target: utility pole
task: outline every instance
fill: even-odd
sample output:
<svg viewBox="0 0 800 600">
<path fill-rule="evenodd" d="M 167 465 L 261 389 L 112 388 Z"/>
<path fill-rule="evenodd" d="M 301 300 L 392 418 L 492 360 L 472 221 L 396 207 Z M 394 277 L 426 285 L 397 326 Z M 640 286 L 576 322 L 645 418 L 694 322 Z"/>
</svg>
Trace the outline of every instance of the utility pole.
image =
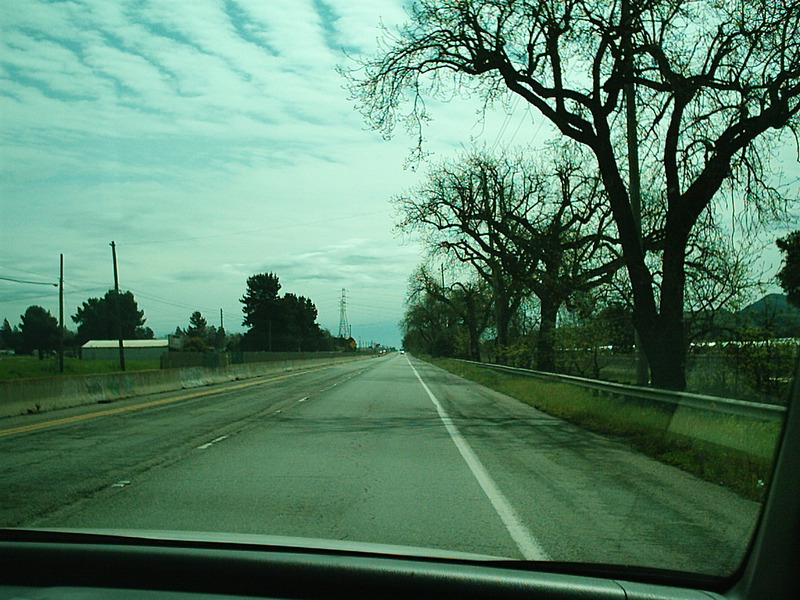
<svg viewBox="0 0 800 600">
<path fill-rule="evenodd" d="M 216 337 L 215 335 L 214 344 L 215 348 L 221 350 L 225 350 L 225 335 L 224 324 L 223 309 L 220 307 L 219 312 L 220 325 Z"/>
<path fill-rule="evenodd" d="M 64 373 L 64 293 L 63 286 L 64 280 L 63 276 L 64 268 L 64 260 L 63 253 L 60 253 L 60 260 L 59 291 L 59 347 L 58 351 L 59 363 L 59 372 Z"/>
<path fill-rule="evenodd" d="M 638 123 L 636 103 L 636 89 L 632 80 L 635 71 L 631 46 L 633 27 L 633 17 L 631 13 L 630 0 L 621 0 L 621 17 L 623 32 L 623 49 L 627 64 L 627 81 L 624 86 L 623 92 L 626 106 L 626 132 L 630 181 L 629 182 L 629 195 L 632 214 L 640 247 L 642 246 L 641 216 L 641 192 L 638 145 Z M 649 381 L 649 368 L 642 346 L 638 328 L 635 328 L 635 351 L 636 385 L 647 385 Z"/>
<path fill-rule="evenodd" d="M 124 347 L 122 331 L 122 325 L 120 316 L 119 295 L 119 287 L 117 263 L 116 250 L 116 246 L 114 240 L 110 244 L 112 249 L 112 253 L 114 280 L 115 300 L 115 312 L 119 346 L 119 362 L 121 371 L 126 371 L 125 364 Z"/>
</svg>

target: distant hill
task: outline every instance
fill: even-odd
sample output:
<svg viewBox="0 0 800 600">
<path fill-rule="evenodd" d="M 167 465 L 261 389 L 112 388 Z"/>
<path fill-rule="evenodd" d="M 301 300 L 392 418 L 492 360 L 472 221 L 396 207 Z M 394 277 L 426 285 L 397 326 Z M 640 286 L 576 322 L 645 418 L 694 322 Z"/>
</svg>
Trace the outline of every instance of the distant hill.
<svg viewBox="0 0 800 600">
<path fill-rule="evenodd" d="M 698 328 L 711 327 L 697 337 L 696 340 L 714 341 L 746 338 L 751 336 L 777 338 L 800 338 L 800 309 L 788 303 L 786 295 L 776 293 L 767 295 L 737 312 L 719 311 L 712 315 L 705 313 L 696 314 L 693 320 Z"/>
<path fill-rule="evenodd" d="M 772 332 L 775 337 L 800 337 L 800 309 L 789 303 L 785 294 L 769 294 L 738 312 L 734 316 L 740 326 L 766 329 Z"/>
</svg>

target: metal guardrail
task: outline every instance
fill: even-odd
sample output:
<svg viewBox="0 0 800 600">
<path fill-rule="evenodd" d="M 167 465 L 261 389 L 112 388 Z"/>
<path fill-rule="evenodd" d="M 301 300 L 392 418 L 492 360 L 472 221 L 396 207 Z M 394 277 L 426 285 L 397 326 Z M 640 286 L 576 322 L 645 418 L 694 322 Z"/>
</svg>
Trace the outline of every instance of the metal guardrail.
<svg viewBox="0 0 800 600">
<path fill-rule="evenodd" d="M 567 375 L 538 371 L 503 365 L 465 360 L 459 360 L 462 362 L 512 374 L 540 379 L 546 381 L 570 384 L 608 394 L 633 398 L 671 405 L 678 405 L 706 411 L 729 415 L 738 415 L 766 421 L 781 421 L 786 410 L 786 406 L 746 401 L 646 387 L 602 381 Z"/>
</svg>

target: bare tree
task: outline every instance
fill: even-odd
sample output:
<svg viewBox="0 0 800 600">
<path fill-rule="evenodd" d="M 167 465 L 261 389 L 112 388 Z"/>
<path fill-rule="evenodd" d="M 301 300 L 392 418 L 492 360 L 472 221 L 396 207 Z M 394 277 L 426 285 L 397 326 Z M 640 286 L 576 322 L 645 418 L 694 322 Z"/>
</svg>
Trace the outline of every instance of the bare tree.
<svg viewBox="0 0 800 600">
<path fill-rule="evenodd" d="M 561 307 L 573 294 L 586 292 L 611 281 L 614 274 L 624 264 L 617 250 L 618 242 L 615 229 L 596 170 L 592 168 L 592 160 L 573 146 L 564 145 L 551 147 L 552 153 L 534 165 L 529 172 L 537 178 L 538 209 L 527 216 L 526 229 L 541 253 L 540 267 L 528 274 L 530 289 L 540 301 L 540 324 L 537 345 L 537 369 L 549 371 L 555 370 L 555 332 L 557 316 Z"/>
<path fill-rule="evenodd" d="M 401 323 L 401 328 L 403 332 L 403 346 L 411 350 L 425 352 L 435 356 L 451 356 L 455 341 L 452 323 L 455 315 L 449 306 L 424 292 L 409 297 L 404 317 Z"/>
<path fill-rule="evenodd" d="M 427 179 L 408 194 L 394 199 L 402 214 L 398 227 L 401 231 L 421 233 L 424 240 L 431 249 L 450 256 L 461 262 L 471 264 L 490 287 L 492 293 L 498 354 L 509 344 L 509 322 L 528 291 L 524 275 L 535 268 L 539 260 L 539 255 L 517 246 L 514 241 L 521 236 L 508 236 L 509 231 L 521 230 L 520 224 L 512 215 L 525 214 L 526 193 L 510 193 L 513 187 L 509 183 L 515 176 L 515 168 L 510 162 L 493 160 L 479 155 L 466 157 L 464 162 L 446 161 L 431 170 Z"/>
<path fill-rule="evenodd" d="M 440 282 L 431 272 L 429 267 L 423 263 L 412 276 L 410 283 L 410 295 L 412 299 L 420 294 L 425 294 L 447 305 L 458 318 L 467 335 L 467 356 L 470 360 L 481 361 L 480 340 L 488 325 L 492 310 L 491 294 L 485 281 L 480 279 L 463 282 L 456 280 L 446 284 L 443 276 Z"/>
<path fill-rule="evenodd" d="M 756 263 L 762 252 L 761 244 L 755 235 L 742 235 L 735 238 L 731 232 L 721 227 L 710 215 L 706 214 L 692 236 L 687 248 L 687 274 L 685 312 L 687 323 L 687 343 L 704 337 L 711 333 L 720 334 L 720 315 L 740 309 L 758 292 L 762 291 L 764 276 Z"/>
<path fill-rule="evenodd" d="M 559 307 L 575 292 L 586 290 L 608 281 L 622 262 L 615 250 L 616 241 L 609 211 L 600 198 L 602 194 L 597 178 L 586 171 L 579 154 L 564 148 L 554 148 L 552 153 L 537 163 L 524 157 L 492 157 L 479 152 L 434 167 L 425 182 L 409 194 L 396 199 L 404 219 L 398 224 L 401 230 L 423 232 L 429 246 L 472 265 L 492 289 L 499 356 L 508 344 L 508 329 L 511 318 L 524 298 L 532 292 L 539 298 L 541 311 L 537 353 L 537 368 L 554 371 L 554 334 Z"/>
<path fill-rule="evenodd" d="M 635 323 L 650 364 L 653 384 L 669 388 L 685 388 L 685 327 L 683 318 L 687 248 L 692 230 L 724 184 L 736 189 L 756 211 L 775 209 L 784 199 L 768 182 L 770 152 L 782 128 L 797 133 L 800 89 L 800 3 L 796 0 L 525 0 L 419 0 L 410 11 L 410 21 L 395 34 L 387 33 L 380 55 L 349 72 L 352 93 L 369 124 L 389 135 L 397 121 L 406 121 L 419 132 L 427 117 L 424 99 L 432 96 L 447 97 L 454 89 L 478 91 L 488 103 L 511 92 L 523 98 L 568 137 L 590 148 L 597 160 L 607 198 L 617 227 L 632 287 Z M 624 97 L 626 85 L 640 101 L 639 130 L 652 151 L 648 158 L 657 161 L 666 198 L 659 298 L 638 232 L 635 204 L 629 194 L 624 145 L 617 143 L 626 131 Z"/>
</svg>

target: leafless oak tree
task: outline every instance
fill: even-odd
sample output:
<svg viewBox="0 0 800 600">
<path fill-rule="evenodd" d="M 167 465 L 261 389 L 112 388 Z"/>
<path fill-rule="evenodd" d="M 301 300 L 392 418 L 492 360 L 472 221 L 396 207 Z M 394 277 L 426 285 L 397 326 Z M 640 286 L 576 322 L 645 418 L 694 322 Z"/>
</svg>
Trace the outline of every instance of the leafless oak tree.
<svg viewBox="0 0 800 600">
<path fill-rule="evenodd" d="M 382 51 L 349 72 L 352 93 L 369 124 L 388 134 L 399 120 L 419 130 L 426 119 L 425 99 L 469 90 L 481 94 L 488 103 L 511 92 L 523 98 L 556 126 L 562 134 L 591 149 L 597 161 L 610 208 L 617 227 L 632 288 L 635 322 L 650 364 L 653 385 L 679 389 L 685 386 L 686 331 L 683 319 L 687 244 L 697 221 L 725 185 L 733 187 L 756 209 L 769 209 L 782 199 L 769 184 L 769 152 L 782 129 L 798 132 L 800 84 L 800 1 L 790 0 L 418 0 L 410 10 L 410 21 L 396 32 L 386 32 Z M 625 133 L 624 87 L 633 86 L 640 107 L 638 129 L 658 165 L 667 198 L 659 296 L 639 237 L 635 213 L 630 200 L 625 145 L 619 143 Z"/>
<path fill-rule="evenodd" d="M 411 299 L 424 294 L 448 306 L 453 313 L 458 319 L 467 337 L 466 355 L 470 360 L 481 361 L 480 338 L 488 326 L 492 310 L 491 294 L 485 281 L 479 278 L 471 280 L 467 277 L 465 281 L 456 280 L 446 283 L 443 276 L 441 282 L 431 271 L 429 265 L 422 264 L 411 277 L 409 290 Z"/>
<path fill-rule="evenodd" d="M 587 168 L 577 148 L 560 147 L 536 161 L 522 155 L 493 157 L 479 151 L 453 161 L 446 161 L 432 168 L 427 179 L 411 192 L 395 199 L 403 218 L 397 226 L 404 231 L 421 233 L 428 246 L 473 266 L 492 289 L 499 356 L 507 345 L 510 319 L 525 297 L 533 292 L 540 301 L 540 321 L 537 354 L 537 369 L 554 370 L 554 332 L 559 308 L 571 295 L 605 283 L 622 264 L 612 220 L 595 171 Z"/>
</svg>

